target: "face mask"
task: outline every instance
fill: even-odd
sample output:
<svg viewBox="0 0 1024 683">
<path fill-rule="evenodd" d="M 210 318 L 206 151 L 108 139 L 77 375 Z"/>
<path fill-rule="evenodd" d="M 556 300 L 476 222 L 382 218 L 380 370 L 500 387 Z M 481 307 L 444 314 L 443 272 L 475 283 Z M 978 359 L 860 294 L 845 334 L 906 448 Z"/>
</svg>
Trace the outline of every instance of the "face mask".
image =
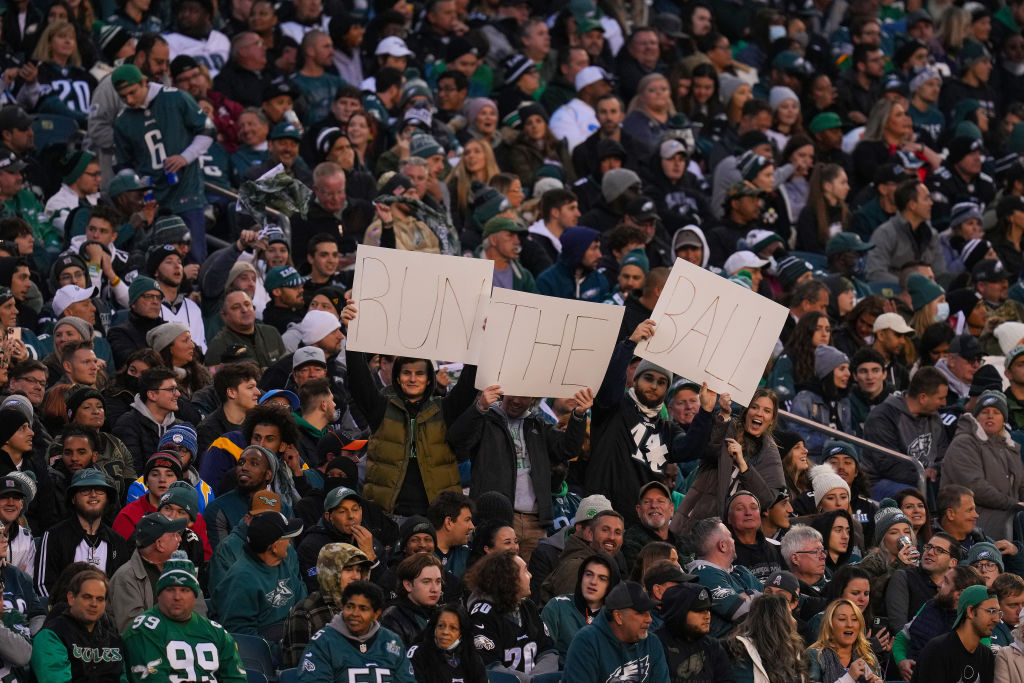
<svg viewBox="0 0 1024 683">
<path fill-rule="evenodd" d="M 865 345 L 870 346 L 874 344 L 875 338 L 874 333 L 863 338 L 864 340 Z"/>
<path fill-rule="evenodd" d="M 936 313 L 935 318 L 937 322 L 943 322 L 947 320 L 949 316 L 950 312 L 949 302 L 940 302 Z"/>
<path fill-rule="evenodd" d="M 793 35 L 791 38 L 803 47 L 806 48 L 809 42 L 808 34 L 804 30 Z"/>
<path fill-rule="evenodd" d="M 448 652 L 452 652 L 458 647 L 461 642 L 461 638 L 459 638 L 448 648 L 442 648 L 443 651 Z M 435 642 L 437 645 L 436 637 Z M 439 645 L 438 643 L 438 647 L 442 647 Z"/>
<path fill-rule="evenodd" d="M 1003 63 L 1004 68 L 1014 76 L 1019 76 L 1024 75 L 1024 62 L 1015 62 L 1006 60 Z"/>
<path fill-rule="evenodd" d="M 777 40 L 786 36 L 787 32 L 786 27 L 777 25 L 773 25 L 769 27 L 769 38 L 771 43 Z"/>
<path fill-rule="evenodd" d="M 769 272 L 777 273 L 777 262 L 774 256 L 769 256 L 768 259 L 769 263 L 768 264 L 768 268 Z"/>
</svg>

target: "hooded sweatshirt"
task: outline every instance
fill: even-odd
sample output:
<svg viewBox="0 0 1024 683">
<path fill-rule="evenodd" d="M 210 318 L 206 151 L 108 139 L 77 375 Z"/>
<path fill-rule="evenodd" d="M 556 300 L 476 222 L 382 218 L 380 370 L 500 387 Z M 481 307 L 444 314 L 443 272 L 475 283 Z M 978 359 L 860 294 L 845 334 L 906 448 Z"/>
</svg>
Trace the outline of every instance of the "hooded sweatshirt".
<svg viewBox="0 0 1024 683">
<path fill-rule="evenodd" d="M 322 681 L 326 683 L 341 679 L 346 671 L 356 680 L 358 674 L 396 683 L 414 683 L 404 644 L 398 635 L 376 623 L 372 624 L 367 633 L 360 636 L 353 636 L 339 613 L 308 644 L 300 666 L 304 681 Z"/>
<path fill-rule="evenodd" d="M 684 236 L 689 233 L 696 235 L 699 239 L 703 246 L 702 253 L 702 262 L 701 267 L 708 269 L 709 265 L 710 253 L 706 237 L 702 229 L 694 225 L 687 225 L 675 231 L 672 239 L 671 250 L 674 256 Z M 720 272 L 720 270 L 712 268 L 711 270 Z"/>
<path fill-rule="evenodd" d="M 946 451 L 947 441 L 946 432 L 938 415 L 915 416 L 909 410 L 903 397 L 893 395 L 874 408 L 865 422 L 863 438 L 906 454 L 917 460 L 926 468 L 935 467 Z M 917 472 L 910 463 L 865 449 L 862 455 L 862 461 L 874 484 L 882 479 L 905 483 L 909 486 L 917 486 Z"/>
<path fill-rule="evenodd" d="M 165 431 L 177 422 L 176 415 L 172 412 L 167 413 L 161 421 L 157 420 L 138 393 L 131 404 L 131 409 L 117 420 L 113 433 L 119 436 L 127 449 L 133 455 L 135 468 L 138 473 L 144 471 L 145 462 L 149 456 L 158 451 L 158 444 Z"/>
<path fill-rule="evenodd" d="M 601 562 L 609 572 L 609 580 L 605 595 L 613 589 L 620 581 L 620 575 L 616 563 L 600 553 L 585 559 L 580 565 L 577 574 L 577 581 L 574 593 L 557 596 L 546 603 L 541 613 L 542 618 L 549 631 L 559 655 L 559 665 L 563 668 L 567 651 L 579 630 L 592 623 L 600 613 L 600 609 L 590 610 L 582 595 L 581 586 L 584 571 L 587 566 L 595 562 Z"/>
<path fill-rule="evenodd" d="M 595 269 L 587 270 L 581 268 L 584 256 L 591 244 L 599 239 L 599 233 L 590 227 L 576 226 L 564 231 L 560 239 L 562 249 L 557 262 L 539 275 L 537 279 L 537 289 L 540 294 L 562 298 L 601 303 L 610 294 L 610 288 L 606 277 Z M 583 269 L 583 273 L 577 274 L 577 269 Z"/>
<path fill-rule="evenodd" d="M 634 643 L 623 643 L 612 631 L 607 611 L 603 610 L 593 623 L 581 629 L 573 640 L 566 656 L 562 679 L 562 683 L 592 683 L 596 681 L 625 680 L 647 681 L 651 683 L 666 683 L 670 680 L 664 652 L 660 641 L 650 634 Z"/>
</svg>

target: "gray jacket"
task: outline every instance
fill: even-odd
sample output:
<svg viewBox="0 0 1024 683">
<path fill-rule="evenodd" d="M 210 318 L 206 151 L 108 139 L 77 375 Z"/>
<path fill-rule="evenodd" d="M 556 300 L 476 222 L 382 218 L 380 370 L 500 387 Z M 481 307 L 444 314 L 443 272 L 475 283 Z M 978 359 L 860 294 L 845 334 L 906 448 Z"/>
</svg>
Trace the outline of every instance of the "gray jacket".
<svg viewBox="0 0 1024 683">
<path fill-rule="evenodd" d="M 930 264 L 936 277 L 946 272 L 946 266 L 938 234 L 927 222 L 919 226 L 917 232 L 912 231 L 908 222 L 899 212 L 880 225 L 871 235 L 871 243 L 876 247 L 866 253 L 867 280 L 871 282 L 899 283 L 899 267 L 913 261 L 922 261 Z"/>
<path fill-rule="evenodd" d="M 138 549 L 136 549 L 127 563 L 116 570 L 110 580 L 110 600 L 109 609 L 114 619 L 118 631 L 122 632 L 126 630 L 134 618 L 155 605 L 155 588 L 152 584 Z M 201 590 L 195 601 L 194 611 L 203 616 L 207 616 L 205 597 Z"/>
<path fill-rule="evenodd" d="M 918 461 L 925 468 L 935 467 L 942 459 L 948 445 L 945 429 L 938 414 L 915 416 L 909 411 L 902 396 L 892 395 L 871 410 L 864 424 L 864 439 L 908 455 Z M 862 462 L 873 483 L 883 479 L 904 483 L 912 487 L 917 485 L 918 477 L 916 469 L 909 463 L 875 451 L 865 450 L 862 456 Z"/>
</svg>

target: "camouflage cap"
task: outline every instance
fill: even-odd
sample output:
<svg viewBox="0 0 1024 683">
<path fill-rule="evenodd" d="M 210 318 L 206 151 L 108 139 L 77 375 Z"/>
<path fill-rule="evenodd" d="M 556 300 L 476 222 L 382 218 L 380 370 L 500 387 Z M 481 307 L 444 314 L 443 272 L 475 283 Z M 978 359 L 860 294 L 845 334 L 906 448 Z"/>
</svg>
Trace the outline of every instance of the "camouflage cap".
<svg viewBox="0 0 1024 683">
<path fill-rule="evenodd" d="M 340 600 L 341 589 L 341 571 L 346 568 L 365 565 L 368 570 L 372 562 L 363 551 L 357 547 L 346 543 L 328 543 L 319 550 L 316 566 L 308 570 L 309 574 L 316 577 L 322 592 Z"/>
</svg>

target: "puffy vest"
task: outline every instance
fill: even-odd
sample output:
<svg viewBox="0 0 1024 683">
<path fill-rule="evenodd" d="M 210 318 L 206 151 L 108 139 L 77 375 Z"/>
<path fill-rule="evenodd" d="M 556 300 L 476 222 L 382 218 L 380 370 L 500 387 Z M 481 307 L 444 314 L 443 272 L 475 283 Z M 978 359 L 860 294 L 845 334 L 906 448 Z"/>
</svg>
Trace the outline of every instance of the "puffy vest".
<svg viewBox="0 0 1024 683">
<path fill-rule="evenodd" d="M 457 460 L 446 440 L 446 427 L 439 399 L 432 400 L 424 406 L 414 418 L 410 418 L 405 407 L 399 399 L 393 398 L 388 403 L 383 420 L 369 440 L 365 482 L 363 495 L 389 512 L 393 511 L 410 462 L 411 446 L 415 443 L 415 451 L 428 500 L 433 500 L 441 490 L 461 491 Z"/>
</svg>

